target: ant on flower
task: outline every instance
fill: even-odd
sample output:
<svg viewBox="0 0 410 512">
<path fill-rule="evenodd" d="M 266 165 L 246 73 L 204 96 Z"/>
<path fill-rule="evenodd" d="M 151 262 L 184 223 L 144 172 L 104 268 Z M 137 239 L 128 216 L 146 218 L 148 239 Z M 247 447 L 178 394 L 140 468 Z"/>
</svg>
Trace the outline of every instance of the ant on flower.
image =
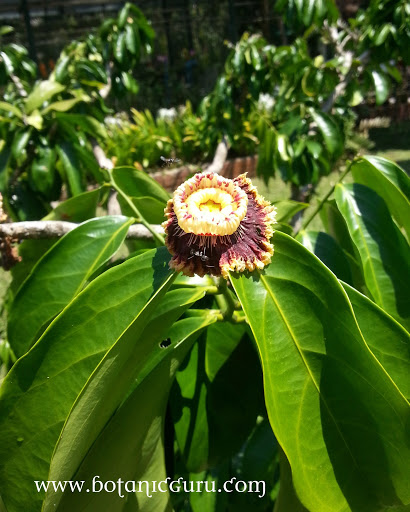
<svg viewBox="0 0 410 512">
<path fill-rule="evenodd" d="M 205 254 L 205 248 L 203 248 L 201 252 L 201 250 L 198 250 L 190 249 L 190 257 L 188 257 L 188 260 L 191 259 L 196 256 L 200 258 L 202 262 L 206 263 L 210 261 L 210 257 Z M 205 265 L 209 268 L 214 268 L 214 266 L 210 265 Z"/>
</svg>

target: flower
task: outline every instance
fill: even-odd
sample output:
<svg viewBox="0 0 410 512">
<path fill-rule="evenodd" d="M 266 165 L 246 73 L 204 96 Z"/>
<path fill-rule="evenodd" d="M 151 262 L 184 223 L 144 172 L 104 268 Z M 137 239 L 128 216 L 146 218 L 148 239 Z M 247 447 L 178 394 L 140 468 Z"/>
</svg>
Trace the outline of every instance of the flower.
<svg viewBox="0 0 410 512">
<path fill-rule="evenodd" d="M 227 278 L 229 271 L 242 272 L 246 269 L 250 271 L 261 269 L 271 261 L 273 249 L 270 239 L 273 234 L 272 224 L 275 222 L 276 208 L 262 198 L 245 174 L 231 180 L 214 173 L 198 173 L 179 186 L 168 203 L 165 212 L 167 219 L 163 224 L 166 234 L 166 245 L 172 256 L 170 266 L 188 276 L 210 274 Z"/>
</svg>

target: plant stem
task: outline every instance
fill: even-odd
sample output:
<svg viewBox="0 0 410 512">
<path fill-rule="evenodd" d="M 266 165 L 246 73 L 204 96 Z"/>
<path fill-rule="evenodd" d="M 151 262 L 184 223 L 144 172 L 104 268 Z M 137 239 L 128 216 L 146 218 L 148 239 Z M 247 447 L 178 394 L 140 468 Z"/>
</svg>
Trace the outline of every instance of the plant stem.
<svg viewBox="0 0 410 512">
<path fill-rule="evenodd" d="M 221 277 L 218 281 L 219 294 L 215 297 L 218 304 L 221 310 L 224 320 L 232 321 L 235 309 L 235 302 L 231 295 L 227 286 L 227 281 Z"/>
<path fill-rule="evenodd" d="M 295 235 L 301 230 L 307 229 L 307 227 L 318 213 L 319 213 L 325 203 L 333 193 L 336 187 L 344 178 L 350 171 L 351 167 L 351 163 L 340 176 L 339 178 L 320 201 L 315 209 L 310 216 L 306 218 L 302 224 L 300 229 L 295 232 Z"/>
</svg>

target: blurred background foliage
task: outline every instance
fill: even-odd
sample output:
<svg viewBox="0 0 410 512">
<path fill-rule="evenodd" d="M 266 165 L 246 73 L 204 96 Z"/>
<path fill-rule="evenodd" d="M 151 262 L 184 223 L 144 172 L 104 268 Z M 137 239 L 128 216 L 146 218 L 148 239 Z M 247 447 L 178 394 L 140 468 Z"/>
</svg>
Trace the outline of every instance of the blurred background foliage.
<svg viewBox="0 0 410 512">
<path fill-rule="evenodd" d="M 292 199 L 309 201 L 321 179 L 339 167 L 338 162 L 372 146 L 358 130 L 360 118 L 377 116 L 385 104 L 394 108 L 398 118 L 408 114 L 406 68 L 409 63 L 410 13 L 408 2 L 401 0 L 337 3 L 332 0 L 283 0 L 237 4 L 233 1 L 213 2 L 207 7 L 203 2 L 163 3 L 160 10 L 146 4 L 153 22 L 135 4 L 127 3 L 112 17 L 93 16 L 93 22 L 102 22 L 91 31 L 68 42 L 57 56 L 57 48 L 39 36 L 40 51 L 36 51 L 35 28 L 42 23 L 27 20 L 27 49 L 16 41 L 24 39 L 10 24 L 1 28 L 0 85 L 4 101 L 0 102 L 0 187 L 9 216 L 15 220 L 37 219 L 50 212 L 52 202 L 75 195 L 104 182 L 104 174 L 94 156 L 93 149 L 101 147 L 114 164 L 149 170 L 160 166 L 160 157 L 181 159 L 186 164 L 200 164 L 211 160 L 220 141 L 227 140 L 230 158 L 258 154 L 257 172 L 267 184 L 275 176 L 290 186 Z M 65 32 L 57 40 L 61 44 L 75 23 L 68 17 Z M 31 15 L 27 5 L 22 2 L 23 14 Z"/>
</svg>

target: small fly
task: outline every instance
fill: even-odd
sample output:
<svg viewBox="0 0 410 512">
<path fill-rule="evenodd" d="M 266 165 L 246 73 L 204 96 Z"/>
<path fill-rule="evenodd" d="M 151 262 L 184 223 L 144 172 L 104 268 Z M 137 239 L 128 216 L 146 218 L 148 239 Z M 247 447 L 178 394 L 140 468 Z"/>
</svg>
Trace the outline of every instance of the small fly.
<svg viewBox="0 0 410 512">
<path fill-rule="evenodd" d="M 181 160 L 177 158 L 166 158 L 162 156 L 160 156 L 160 160 L 162 161 L 162 166 L 168 166 L 168 167 L 174 164 L 177 164 L 181 162 Z"/>
</svg>

